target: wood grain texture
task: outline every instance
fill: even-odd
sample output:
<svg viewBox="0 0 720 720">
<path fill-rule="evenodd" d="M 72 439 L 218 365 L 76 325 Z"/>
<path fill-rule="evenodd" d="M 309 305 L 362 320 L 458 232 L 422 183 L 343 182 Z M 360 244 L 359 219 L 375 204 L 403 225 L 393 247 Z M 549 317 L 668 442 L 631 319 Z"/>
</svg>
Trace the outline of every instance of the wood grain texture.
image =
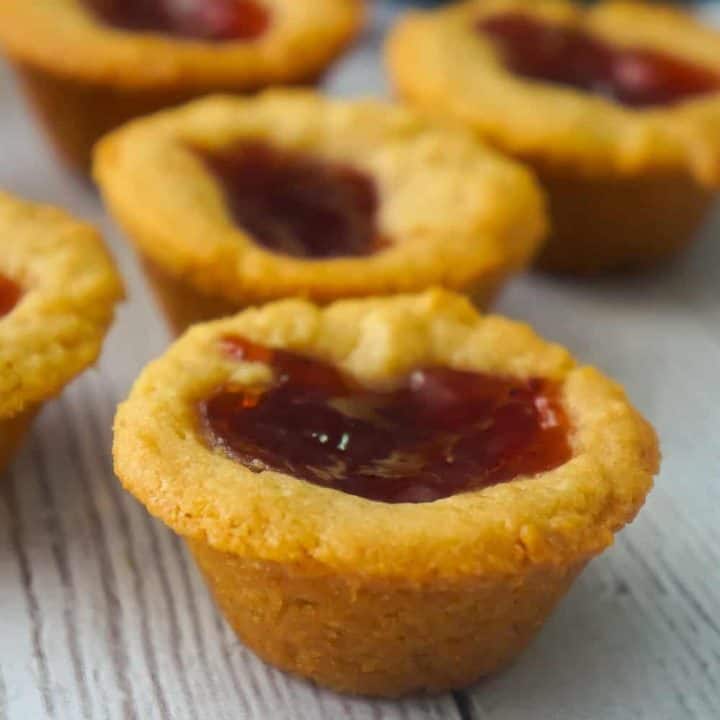
<svg viewBox="0 0 720 720">
<path fill-rule="evenodd" d="M 720 717 L 720 236 L 720 216 L 693 251 L 673 265 L 639 277 L 580 283 L 533 277 L 518 281 L 501 302 L 501 311 L 532 322 L 544 334 L 567 345 L 626 384 L 635 402 L 657 423 L 666 459 L 659 482 L 639 520 L 621 536 L 614 549 L 591 565 L 530 651 L 510 670 L 461 695 L 394 703 L 342 698 L 276 672 L 254 658 L 226 628 L 180 542 L 121 490 L 112 474 L 109 457 L 111 416 L 143 364 L 163 350 L 168 339 L 133 257 L 101 209 L 95 191 L 57 167 L 21 104 L 8 73 L 0 71 L 0 186 L 29 198 L 60 204 L 101 226 L 121 264 L 130 292 L 98 368 L 84 375 L 42 413 L 23 452 L 0 485 L 0 720 L 126 720 L 349 719 L 606 720 L 691 718 L 709 720 Z M 387 91 L 377 56 L 382 27 L 393 11 L 381 2 L 378 24 L 358 50 L 328 82 L 333 93 L 354 94 Z"/>
</svg>

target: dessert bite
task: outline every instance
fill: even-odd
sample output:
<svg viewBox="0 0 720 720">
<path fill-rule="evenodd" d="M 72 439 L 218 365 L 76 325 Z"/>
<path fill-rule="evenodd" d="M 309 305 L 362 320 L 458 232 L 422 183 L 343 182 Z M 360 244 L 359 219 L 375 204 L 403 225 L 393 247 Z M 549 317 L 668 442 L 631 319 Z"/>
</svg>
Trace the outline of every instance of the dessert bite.
<svg viewBox="0 0 720 720">
<path fill-rule="evenodd" d="M 0 369 L 0 471 L 4 470 L 19 445 L 33 418 L 45 402 L 60 393 L 64 386 L 97 359 L 106 333 L 112 321 L 115 306 L 122 296 L 121 282 L 97 232 L 93 228 L 70 217 L 60 210 L 20 200 L 0 192 Z"/>
<path fill-rule="evenodd" d="M 713 203 L 720 180 L 720 34 L 679 9 L 625 0 L 607 0 L 582 7 L 566 0 L 469 0 L 438 9 L 408 13 L 393 31 L 387 45 L 387 63 L 400 96 L 426 113 L 468 126 L 483 139 L 532 167 L 548 195 L 552 231 L 536 263 L 549 271 L 586 274 L 645 267 L 671 256 L 691 242 Z"/>
<path fill-rule="evenodd" d="M 254 98 L 211 97 L 131 124 L 103 139 L 96 151 L 95 175 L 108 208 L 137 249 L 172 327 L 179 333 L 191 324 L 235 312 L 248 304 L 298 296 L 324 303 L 343 298 L 371 296 L 442 286 L 467 293 L 481 306 L 487 306 L 508 280 L 532 260 L 544 236 L 546 221 L 542 196 L 529 172 L 484 146 L 470 132 L 442 127 L 408 110 L 384 102 L 337 100 L 306 91 L 271 91 Z"/>
<path fill-rule="evenodd" d="M 89 170 L 93 146 L 103 135 L 129 120 L 215 92 L 252 93 L 272 85 L 313 84 L 355 38 L 364 24 L 365 6 L 361 0 L 149 0 L 6 0 L 0 4 L 0 44 L 17 72 L 28 97 L 64 161 L 84 172 Z"/>
<path fill-rule="evenodd" d="M 594 369 L 577 365 L 567 351 L 538 337 L 526 326 L 498 317 L 480 315 L 467 299 L 446 291 L 339 302 L 321 308 L 304 300 L 286 300 L 193 328 L 144 371 L 115 418 L 114 464 L 122 485 L 187 542 L 229 623 L 248 646 L 271 664 L 342 692 L 387 696 L 461 688 L 510 663 L 529 643 L 585 565 L 612 543 L 613 536 L 639 512 L 658 467 L 658 444 L 652 428 L 630 404 L 621 388 Z"/>
</svg>

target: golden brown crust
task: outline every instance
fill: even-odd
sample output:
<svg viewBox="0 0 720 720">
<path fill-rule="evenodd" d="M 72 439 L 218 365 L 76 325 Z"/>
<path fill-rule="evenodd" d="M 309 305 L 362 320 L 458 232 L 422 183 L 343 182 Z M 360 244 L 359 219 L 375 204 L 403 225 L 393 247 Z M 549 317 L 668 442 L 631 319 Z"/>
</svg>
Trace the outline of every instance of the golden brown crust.
<svg viewBox="0 0 720 720">
<path fill-rule="evenodd" d="M 497 317 L 478 315 L 468 301 L 443 290 L 420 295 L 337 303 L 323 310 L 303 301 L 285 301 L 192 329 L 161 358 L 145 370 L 115 419 L 115 468 L 125 487 L 179 534 L 219 551 L 303 568 L 324 567 L 327 571 L 407 581 L 503 577 L 536 566 L 576 566 L 603 549 L 640 508 L 659 464 L 656 435 L 628 402 L 622 390 L 591 367 L 578 367 L 564 349 L 540 340 L 528 327 Z M 574 424 L 572 460 L 553 471 L 426 504 L 391 505 L 373 502 L 272 472 L 256 474 L 206 446 L 196 431 L 195 401 L 229 380 L 243 385 L 268 376 L 266 366 L 233 362 L 218 352 L 218 337 L 233 332 L 268 345 L 305 352 L 329 361 L 366 381 L 394 378 L 417 366 L 437 364 L 522 376 L 544 376 L 562 382 L 564 402 Z"/>
<path fill-rule="evenodd" d="M 15 61 L 79 81 L 125 89 L 154 88 L 200 88 L 206 91 L 225 88 L 256 88 L 270 84 L 304 80 L 321 72 L 326 66 L 358 32 L 363 22 L 364 4 L 358 0 L 263 0 L 272 13 L 273 21 L 269 30 L 255 41 L 214 43 L 192 42 L 159 34 L 122 31 L 102 24 L 76 0 L 4 0 L 0 5 L 0 42 Z"/>
<path fill-rule="evenodd" d="M 631 177 L 601 177 L 579 178 L 571 174 L 540 170 L 538 176 L 547 194 L 552 222 L 552 232 L 536 262 L 537 267 L 553 272 L 588 275 L 617 270 L 637 270 L 669 258 L 692 243 L 713 205 L 717 192 L 690 181 L 684 174 L 667 175 L 654 173 Z"/>
<path fill-rule="evenodd" d="M 544 208 L 539 190 L 527 170 L 478 144 L 469 132 L 444 130 L 400 108 L 373 101 L 333 101 L 309 92 L 273 91 L 254 99 L 219 97 L 207 99 L 133 123 L 103 139 L 96 152 L 95 173 L 108 206 L 146 257 L 169 274 L 182 279 L 202 292 L 223 297 L 239 304 L 300 295 L 324 302 L 337 298 L 417 290 L 436 285 L 465 290 L 491 277 L 494 282 L 525 265 L 534 254 L 545 228 Z M 367 258 L 308 260 L 292 258 L 266 251 L 233 223 L 220 187 L 189 146 L 219 149 L 247 138 L 260 138 L 278 146 L 310 152 L 322 158 L 353 164 L 377 180 L 381 199 L 379 215 L 380 233 L 394 241 L 392 247 Z"/>
<path fill-rule="evenodd" d="M 389 697 L 421 693 L 436 693 L 471 685 L 483 676 L 507 665 L 531 640 L 584 565 L 528 567 L 525 573 L 486 581 L 465 577 L 453 583 L 431 577 L 426 583 L 396 579 L 389 582 L 357 574 L 330 574 L 306 562 L 299 568 L 258 561 L 214 550 L 203 543 L 189 542 L 189 546 L 225 616 L 242 641 L 266 661 L 338 691 Z"/>
<path fill-rule="evenodd" d="M 0 319 L 0 420 L 11 418 L 56 394 L 73 377 L 96 360 L 106 331 L 113 318 L 114 305 L 123 296 L 120 280 L 96 230 L 55 208 L 24 202 L 0 192 L 0 272 L 20 285 L 25 292 L 16 308 Z"/>
<path fill-rule="evenodd" d="M 580 24 L 615 43 L 669 52 L 720 72 L 720 35 L 678 10 L 625 0 L 606 0 L 583 10 L 567 0 L 470 0 L 438 10 L 410 13 L 395 27 L 387 46 L 387 60 L 399 94 L 427 112 L 469 125 L 507 152 L 559 171 L 569 167 L 577 175 L 634 175 L 645 172 L 684 173 L 712 187 L 720 184 L 720 93 L 714 93 L 672 106 L 639 110 L 626 108 L 598 96 L 565 87 L 528 80 L 512 74 L 503 65 L 491 42 L 473 28 L 478 19 L 507 10 L 517 10 L 561 23 Z"/>
</svg>

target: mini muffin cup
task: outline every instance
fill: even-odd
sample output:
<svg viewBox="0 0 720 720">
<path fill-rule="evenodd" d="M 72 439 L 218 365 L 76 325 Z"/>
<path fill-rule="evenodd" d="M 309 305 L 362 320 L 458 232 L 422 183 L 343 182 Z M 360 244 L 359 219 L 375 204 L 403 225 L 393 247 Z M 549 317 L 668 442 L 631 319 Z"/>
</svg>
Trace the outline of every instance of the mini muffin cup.
<svg viewBox="0 0 720 720">
<path fill-rule="evenodd" d="M 34 418 L 40 409 L 39 406 L 35 406 L 13 417 L 6 419 L 0 419 L 0 474 L 4 472 L 20 447 L 27 433 Z"/>
<path fill-rule="evenodd" d="M 534 335 L 526 326 L 475 311 L 466 298 L 439 289 L 421 294 L 338 302 L 326 307 L 299 300 L 282 301 L 193 328 L 143 372 L 115 417 L 113 454 L 115 470 L 123 486 L 186 541 L 225 617 L 244 643 L 272 665 L 342 692 L 389 697 L 462 688 L 508 664 L 527 646 L 584 566 L 612 543 L 613 535 L 637 515 L 658 469 L 659 451 L 654 431 L 629 403 L 621 388 L 592 368 L 577 366 L 567 351 Z M 251 463 L 238 462 L 203 432 L 197 404 L 221 387 L 255 387 L 271 378 L 261 359 L 228 354 L 225 340 L 235 335 L 264 346 L 321 358 L 366 383 L 389 384 L 416 368 L 436 366 L 555 381 L 572 427 L 567 429 L 573 457 L 554 468 L 428 502 L 378 502 Z"/>
<path fill-rule="evenodd" d="M 107 23 L 76 0 L 57 0 L 51 3 L 28 3 L 24 0 L 8 0 L 0 4 L 0 41 L 56 147 L 68 163 L 84 171 L 89 170 L 92 147 L 101 136 L 126 121 L 212 92 L 253 93 L 270 85 L 311 83 L 318 79 L 361 30 L 365 16 L 364 5 L 354 0 L 312 0 L 299 4 L 289 0 L 275 0 L 267 5 L 274 18 L 260 36 L 226 42 L 188 38 L 171 33 L 147 31 L 136 32 Z"/>
<path fill-rule="evenodd" d="M 393 697 L 419 693 L 437 693 L 464 687 L 510 664 L 532 640 L 586 563 L 529 567 L 525 573 L 486 579 L 482 578 L 430 583 L 348 576 L 252 559 L 216 550 L 201 541 L 187 543 L 224 615 L 241 640 L 261 658 L 279 668 L 341 692 L 372 696 Z"/>
<path fill-rule="evenodd" d="M 716 197 L 715 191 L 701 186 L 687 175 L 650 173 L 637 177 L 586 177 L 535 168 L 549 199 L 552 231 L 536 262 L 541 269 L 561 273 L 591 274 L 649 266 L 668 258 L 690 244 L 706 217 Z"/>
<path fill-rule="evenodd" d="M 548 80 L 531 79 L 513 70 L 492 38 L 478 31 L 478 22 L 510 12 L 556 26 L 576 28 L 613 45 L 641 48 L 683 61 L 720 77 L 717 33 L 686 12 L 652 3 L 599 1 L 582 8 L 568 0 L 546 3 L 529 0 L 470 0 L 443 8 L 409 13 L 394 28 L 387 43 L 386 57 L 393 82 L 403 100 L 431 115 L 471 128 L 478 136 L 515 159 L 533 168 L 548 197 L 552 234 L 535 262 L 542 269 L 581 275 L 649 266 L 672 255 L 691 242 L 720 186 L 720 136 L 717 131 L 720 114 L 720 94 L 716 89 L 641 108 L 624 105 L 592 92 Z"/>
<path fill-rule="evenodd" d="M 472 133 L 439 125 L 414 112 L 383 102 L 334 100 L 312 92 L 277 90 L 254 97 L 211 97 L 128 124 L 102 140 L 94 152 L 94 173 L 106 204 L 140 257 L 173 329 L 179 333 L 189 325 L 226 315 L 252 305 L 282 299 L 302 297 L 324 305 L 336 300 L 390 295 L 436 287 L 453 288 L 471 297 L 485 309 L 504 283 L 532 261 L 546 233 L 545 202 L 532 173 L 481 144 Z M 220 155 L 244 143 L 259 143 L 359 170 L 378 189 L 371 208 L 376 237 L 388 242 L 382 250 L 361 256 L 351 254 L 332 257 L 297 257 L 273 251 L 234 217 L 224 184 L 197 154 L 202 147 Z"/>
<path fill-rule="evenodd" d="M 0 191 L 0 273 L 17 288 L 16 303 L 0 316 L 0 470 L 4 469 L 17 449 L 33 418 L 44 402 L 60 394 L 65 386 L 97 360 L 107 331 L 113 320 L 115 306 L 123 296 L 122 283 L 96 229 L 73 218 L 57 208 L 26 202 Z"/>
</svg>

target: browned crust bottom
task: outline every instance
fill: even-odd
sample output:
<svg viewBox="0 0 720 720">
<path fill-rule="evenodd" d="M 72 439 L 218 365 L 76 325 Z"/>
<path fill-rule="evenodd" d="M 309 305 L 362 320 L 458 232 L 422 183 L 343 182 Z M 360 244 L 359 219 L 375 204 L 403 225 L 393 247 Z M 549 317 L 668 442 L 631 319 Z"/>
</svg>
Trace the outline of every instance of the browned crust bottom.
<svg viewBox="0 0 720 720">
<path fill-rule="evenodd" d="M 190 548 L 221 609 L 241 640 L 267 662 L 337 691 L 372 696 L 394 697 L 417 693 L 437 693 L 464 687 L 510 663 L 529 643 L 585 565 L 584 561 L 571 566 L 553 565 L 528 569 L 527 573 L 484 582 L 481 577 L 443 584 L 412 583 L 328 574 L 258 561 L 215 550 L 200 541 L 189 541 Z"/>
<path fill-rule="evenodd" d="M 31 407 L 18 415 L 8 419 L 0 420 L 0 475 L 4 472 L 17 451 L 18 451 L 31 424 L 40 407 Z"/>
<path fill-rule="evenodd" d="M 163 271 L 154 263 L 146 258 L 140 258 L 147 279 L 157 302 L 163 313 L 170 329 L 176 337 L 182 334 L 193 324 L 204 322 L 232 314 L 242 309 L 239 305 L 235 305 L 221 298 L 212 297 L 201 293 L 189 284 L 173 277 Z"/>
<path fill-rule="evenodd" d="M 654 264 L 675 254 L 690 243 L 701 226 L 716 196 L 712 190 L 699 186 L 688 176 L 651 174 L 632 178 L 579 177 L 535 168 L 548 196 L 553 230 L 537 261 L 538 268 L 554 272 L 591 274 L 624 269 L 636 269 Z"/>
<path fill-rule="evenodd" d="M 239 303 L 235 304 L 218 297 L 213 297 L 200 292 L 191 285 L 165 272 L 149 259 L 141 257 L 141 262 L 149 284 L 171 331 L 176 336 L 180 336 L 192 325 L 224 317 L 240 311 L 247 306 Z M 500 293 L 507 280 L 504 272 L 494 276 L 490 274 L 480 283 L 468 290 L 468 296 L 479 309 L 486 310 L 491 306 Z"/>
</svg>

